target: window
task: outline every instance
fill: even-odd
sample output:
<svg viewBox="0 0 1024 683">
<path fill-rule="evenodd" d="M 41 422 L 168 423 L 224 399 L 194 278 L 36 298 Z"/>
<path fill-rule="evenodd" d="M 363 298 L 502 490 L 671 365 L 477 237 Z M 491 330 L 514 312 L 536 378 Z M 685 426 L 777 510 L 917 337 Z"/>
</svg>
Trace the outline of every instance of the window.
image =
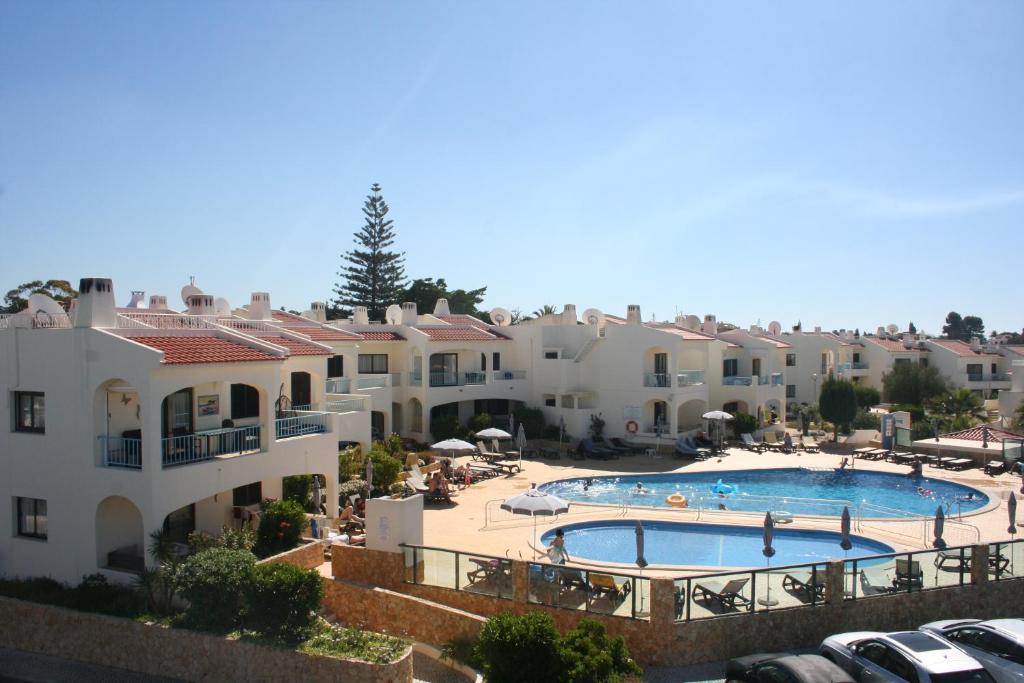
<svg viewBox="0 0 1024 683">
<path fill-rule="evenodd" d="M 430 386 L 454 386 L 458 385 L 458 356 L 454 353 L 431 354 L 429 361 L 430 365 Z"/>
<path fill-rule="evenodd" d="M 547 359 L 558 359 L 558 351 L 545 351 L 544 354 L 544 358 Z"/>
<path fill-rule="evenodd" d="M 907 358 L 897 358 L 893 360 L 895 366 L 904 365 L 908 365 L 911 363 L 911 359 Z"/>
<path fill-rule="evenodd" d="M 725 359 L 723 362 L 723 376 L 728 377 L 738 376 L 738 359 Z"/>
<path fill-rule="evenodd" d="M 982 364 L 967 364 L 966 369 L 969 381 L 978 381 L 982 379 L 982 375 L 983 373 L 982 368 Z"/>
<path fill-rule="evenodd" d="M 796 366 L 796 353 L 786 353 L 785 365 L 788 367 L 792 367 Z"/>
<path fill-rule="evenodd" d="M 388 358 L 387 354 L 359 354 L 358 359 L 358 372 L 361 374 L 385 374 L 389 372 L 388 367 Z"/>
<path fill-rule="evenodd" d="M 501 369 L 500 352 L 492 352 L 492 371 L 500 371 Z"/>
<path fill-rule="evenodd" d="M 481 363 L 480 367 L 482 372 L 486 373 L 487 369 L 487 354 L 482 352 L 481 352 L 480 357 L 480 363 Z"/>
<path fill-rule="evenodd" d="M 545 396 L 544 403 L 546 407 L 556 407 L 556 396 Z"/>
<path fill-rule="evenodd" d="M 46 540 L 48 535 L 47 501 L 40 499 L 17 497 L 16 500 L 18 525 L 17 530 L 17 536 Z"/>
<path fill-rule="evenodd" d="M 231 384 L 231 419 L 241 419 L 259 417 L 260 413 L 259 396 L 258 390 L 251 386 L 244 384 Z"/>
<path fill-rule="evenodd" d="M 788 384 L 786 387 L 786 398 L 795 398 L 796 394 L 796 386 L 792 384 Z"/>
<path fill-rule="evenodd" d="M 232 492 L 233 496 L 232 502 L 233 506 L 245 506 L 257 504 L 262 501 L 262 487 L 261 482 L 253 482 L 253 483 L 234 488 Z"/>
<path fill-rule="evenodd" d="M 14 431 L 42 433 L 45 431 L 45 403 L 44 394 L 40 392 L 14 392 L 14 407 L 15 411 L 14 424 Z"/>
<path fill-rule="evenodd" d="M 329 358 L 327 362 L 327 378 L 339 378 L 344 376 L 344 356 L 336 355 Z"/>
<path fill-rule="evenodd" d="M 853 356 L 853 360 L 852 358 L 853 363 L 860 363 L 860 353 L 854 353 Z"/>
</svg>

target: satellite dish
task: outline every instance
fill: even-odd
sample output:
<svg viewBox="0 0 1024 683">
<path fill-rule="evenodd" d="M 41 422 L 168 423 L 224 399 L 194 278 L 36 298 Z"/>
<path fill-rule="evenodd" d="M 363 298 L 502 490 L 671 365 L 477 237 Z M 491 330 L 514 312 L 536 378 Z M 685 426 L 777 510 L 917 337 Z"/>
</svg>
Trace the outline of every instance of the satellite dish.
<svg viewBox="0 0 1024 683">
<path fill-rule="evenodd" d="M 891 334 L 895 334 L 899 331 L 899 327 L 895 324 L 891 324 L 886 327 L 886 330 Z"/>
<path fill-rule="evenodd" d="M 221 316 L 232 316 L 232 310 L 228 301 L 222 297 L 217 297 L 214 301 L 214 310 L 216 315 Z"/>
<path fill-rule="evenodd" d="M 593 308 L 588 308 L 583 313 L 583 322 L 588 325 L 592 325 L 600 327 L 604 325 L 605 321 L 605 318 L 603 314 L 599 309 Z"/>
<path fill-rule="evenodd" d="M 189 304 L 189 298 L 192 296 L 204 294 L 202 290 L 192 284 L 189 284 L 182 288 L 181 293 L 182 302 L 187 307 Z"/>
<path fill-rule="evenodd" d="M 701 323 L 700 318 L 692 314 L 685 317 L 686 327 L 691 330 L 696 330 L 700 328 Z"/>
<path fill-rule="evenodd" d="M 511 325 L 512 318 L 511 313 L 506 309 L 499 307 L 497 307 L 490 310 L 489 315 L 493 324 L 502 327 Z"/>
<path fill-rule="evenodd" d="M 781 324 L 777 321 L 772 321 L 768 327 L 768 331 L 771 336 L 778 336 L 781 332 L 782 328 Z"/>
<path fill-rule="evenodd" d="M 32 293 L 27 300 L 27 309 L 30 314 L 34 315 L 41 311 L 52 317 L 57 316 L 64 316 L 66 313 L 62 306 L 49 296 L 41 293 Z"/>
<path fill-rule="evenodd" d="M 388 306 L 385 313 L 385 319 L 388 324 L 395 325 L 401 324 L 402 316 L 402 309 L 400 305 L 396 304 Z"/>
</svg>

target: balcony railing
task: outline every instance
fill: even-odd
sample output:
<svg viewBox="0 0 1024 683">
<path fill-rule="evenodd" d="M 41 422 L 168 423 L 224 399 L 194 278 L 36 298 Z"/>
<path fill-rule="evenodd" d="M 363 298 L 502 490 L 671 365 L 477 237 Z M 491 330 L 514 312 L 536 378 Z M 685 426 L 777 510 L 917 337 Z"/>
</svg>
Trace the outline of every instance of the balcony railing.
<svg viewBox="0 0 1024 683">
<path fill-rule="evenodd" d="M 141 469 L 141 439 L 120 437 L 104 435 L 99 435 L 98 439 L 102 456 L 102 464 L 107 467 L 118 467 L 132 469 Z"/>
<path fill-rule="evenodd" d="M 723 379 L 723 386 L 751 386 L 753 383 L 753 378 L 750 376 L 725 376 Z"/>
<path fill-rule="evenodd" d="M 356 379 L 356 388 L 359 390 L 379 388 L 383 388 L 388 386 L 391 378 L 391 374 L 378 374 L 376 375 L 369 375 L 361 376 Z"/>
<path fill-rule="evenodd" d="M 967 373 L 967 377 L 968 381 L 977 382 L 984 381 L 984 377 L 983 373 Z"/>
<path fill-rule="evenodd" d="M 422 386 L 422 371 L 413 371 L 409 373 L 409 386 Z"/>
<path fill-rule="evenodd" d="M 682 370 L 677 373 L 676 377 L 677 387 L 704 385 L 705 381 L 705 372 L 702 370 Z"/>
<path fill-rule="evenodd" d="M 670 377 L 669 373 L 644 373 L 643 380 L 644 387 L 666 388 L 671 386 Z"/>
<path fill-rule="evenodd" d="M 492 376 L 494 381 L 503 381 L 524 380 L 526 377 L 526 370 L 499 370 L 493 372 Z"/>
<path fill-rule="evenodd" d="M 261 427 L 257 425 L 243 427 L 216 429 L 189 434 L 167 437 L 161 440 L 162 465 L 166 467 L 193 463 L 211 459 L 221 455 L 255 452 L 261 450 Z"/>
<path fill-rule="evenodd" d="M 868 363 L 864 362 L 854 362 L 849 365 L 854 369 L 859 370 L 864 370 L 869 369 Z"/>
<path fill-rule="evenodd" d="M 486 384 L 487 373 L 474 371 L 459 373 L 452 371 L 429 372 L 430 387 L 456 386 L 473 385 L 481 385 Z"/>
<path fill-rule="evenodd" d="M 333 378 L 326 380 L 326 393 L 346 394 L 351 392 L 351 379 L 346 377 L 339 378 Z"/>
<path fill-rule="evenodd" d="M 360 412 L 366 410 L 366 404 L 364 399 L 360 398 L 353 398 L 349 399 L 329 400 L 325 402 L 325 407 L 326 411 L 339 413 L 346 412 Z"/>
<path fill-rule="evenodd" d="M 782 373 L 774 373 L 770 376 L 771 382 L 771 386 L 782 386 L 784 381 Z"/>
<path fill-rule="evenodd" d="M 275 438 L 280 440 L 319 433 L 327 432 L 327 421 L 328 413 L 320 412 L 313 412 L 301 415 L 279 418 L 275 420 Z"/>
</svg>

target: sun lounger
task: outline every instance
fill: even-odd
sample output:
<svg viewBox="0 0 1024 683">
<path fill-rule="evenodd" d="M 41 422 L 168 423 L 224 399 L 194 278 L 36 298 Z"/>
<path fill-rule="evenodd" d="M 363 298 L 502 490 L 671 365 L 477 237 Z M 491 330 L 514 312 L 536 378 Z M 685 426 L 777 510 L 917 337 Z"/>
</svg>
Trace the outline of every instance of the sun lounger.
<svg viewBox="0 0 1024 683">
<path fill-rule="evenodd" d="M 609 439 L 611 445 L 619 449 L 624 449 L 635 454 L 644 452 L 645 448 L 625 441 L 623 439 L 616 437 Z"/>
<path fill-rule="evenodd" d="M 612 449 L 597 447 L 590 438 L 581 439 L 578 449 L 583 456 L 599 459 L 610 459 L 618 457 L 616 453 Z"/>
<path fill-rule="evenodd" d="M 470 585 L 480 582 L 493 581 L 497 583 L 507 583 L 511 578 L 511 562 L 495 559 L 469 558 L 470 562 L 476 567 L 467 573 L 467 579 Z"/>
<path fill-rule="evenodd" d="M 855 459 L 867 459 L 868 454 L 876 450 L 872 447 L 863 447 L 854 449 L 853 453 Z"/>
<path fill-rule="evenodd" d="M 961 551 L 945 550 L 941 550 L 937 553 L 933 563 L 936 569 L 944 569 L 947 564 L 953 564 L 957 570 L 969 570 L 971 563 L 972 555 L 968 552 L 961 555 Z"/>
<path fill-rule="evenodd" d="M 769 450 L 781 452 L 784 448 L 784 444 L 779 440 L 777 432 L 769 431 L 764 433 L 764 439 L 762 445 Z"/>
<path fill-rule="evenodd" d="M 820 447 L 816 441 L 812 437 L 808 436 L 801 436 L 801 443 L 805 452 L 813 453 L 820 451 Z"/>
<path fill-rule="evenodd" d="M 895 587 L 897 591 L 904 590 L 919 590 L 924 588 L 924 575 L 918 560 L 896 559 L 896 577 L 894 581 Z"/>
<path fill-rule="evenodd" d="M 711 449 L 700 447 L 693 441 L 692 437 L 686 436 L 681 436 L 676 441 L 674 445 L 675 449 L 675 454 L 684 457 L 692 457 L 698 459 L 704 459 L 711 456 Z"/>
<path fill-rule="evenodd" d="M 418 466 L 406 472 L 401 473 L 400 476 L 405 482 L 409 486 L 416 492 L 421 493 L 425 492 L 430 488 L 423 478 L 422 473 Z M 401 476 L 405 474 L 404 478 Z"/>
<path fill-rule="evenodd" d="M 590 591 L 590 586 L 581 571 L 578 569 L 560 567 L 556 569 L 561 585 L 567 588 L 575 588 L 579 590 Z"/>
<path fill-rule="evenodd" d="M 793 571 L 785 575 L 783 581 L 783 588 L 794 593 L 802 593 L 805 599 L 809 601 L 813 601 L 824 598 L 826 586 L 824 572 L 800 571 Z"/>
<path fill-rule="evenodd" d="M 718 604 L 724 609 L 737 609 L 737 606 L 745 606 L 750 604 L 750 600 L 740 593 L 750 579 L 745 577 L 725 581 L 717 580 L 705 580 L 694 585 L 692 592 L 692 599 L 701 600 L 707 603 L 714 602 Z"/>
<path fill-rule="evenodd" d="M 940 457 L 938 461 L 938 466 L 944 469 L 949 467 L 950 463 L 958 459 L 951 457 Z"/>
<path fill-rule="evenodd" d="M 947 464 L 947 469 L 960 470 L 969 468 L 973 466 L 974 462 L 971 458 L 956 458 Z"/>
<path fill-rule="evenodd" d="M 883 459 L 887 456 L 890 451 L 886 449 L 880 448 L 875 448 L 865 455 L 865 458 L 871 460 L 879 460 Z"/>
<path fill-rule="evenodd" d="M 743 433 L 741 436 L 741 444 L 745 449 L 760 453 L 764 450 L 763 446 L 759 443 L 754 441 L 752 434 L 748 433 Z"/>
<path fill-rule="evenodd" d="M 895 452 L 891 455 L 894 462 L 902 464 L 907 464 L 913 462 L 916 458 L 916 454 L 909 452 Z"/>
<path fill-rule="evenodd" d="M 985 466 L 984 470 L 985 474 L 993 475 L 1003 473 L 1006 469 L 1005 462 L 1000 460 L 990 460 Z"/>
<path fill-rule="evenodd" d="M 483 441 L 479 440 L 476 442 L 477 450 L 474 455 L 485 460 L 497 459 L 504 458 L 504 454 L 497 452 L 488 450 Z"/>
<path fill-rule="evenodd" d="M 631 590 L 631 583 L 627 580 L 621 584 L 617 583 L 612 575 L 592 572 L 589 576 L 592 593 L 596 596 L 603 595 L 607 595 L 615 599 L 621 600 L 625 598 Z"/>
<path fill-rule="evenodd" d="M 863 593 L 867 595 L 882 593 L 890 593 L 894 591 L 893 583 L 884 569 L 878 568 L 867 568 L 860 570 L 860 575 Z"/>
</svg>

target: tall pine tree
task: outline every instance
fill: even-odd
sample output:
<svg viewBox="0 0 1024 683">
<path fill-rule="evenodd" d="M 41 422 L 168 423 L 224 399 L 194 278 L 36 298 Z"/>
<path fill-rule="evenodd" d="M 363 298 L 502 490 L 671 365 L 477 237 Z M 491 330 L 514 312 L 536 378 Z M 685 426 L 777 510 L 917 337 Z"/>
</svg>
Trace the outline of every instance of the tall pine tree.
<svg viewBox="0 0 1024 683">
<path fill-rule="evenodd" d="M 371 320 L 381 320 L 388 305 L 399 302 L 401 291 L 405 287 L 404 274 L 404 253 L 387 250 L 394 242 L 393 221 L 386 218 L 389 208 L 380 193 L 381 187 L 375 183 L 366 199 L 363 209 L 366 224 L 353 236 L 356 248 L 342 254 L 343 264 L 337 275 L 344 280 L 335 284 L 335 306 L 349 308 L 360 305 L 366 306 Z"/>
</svg>

